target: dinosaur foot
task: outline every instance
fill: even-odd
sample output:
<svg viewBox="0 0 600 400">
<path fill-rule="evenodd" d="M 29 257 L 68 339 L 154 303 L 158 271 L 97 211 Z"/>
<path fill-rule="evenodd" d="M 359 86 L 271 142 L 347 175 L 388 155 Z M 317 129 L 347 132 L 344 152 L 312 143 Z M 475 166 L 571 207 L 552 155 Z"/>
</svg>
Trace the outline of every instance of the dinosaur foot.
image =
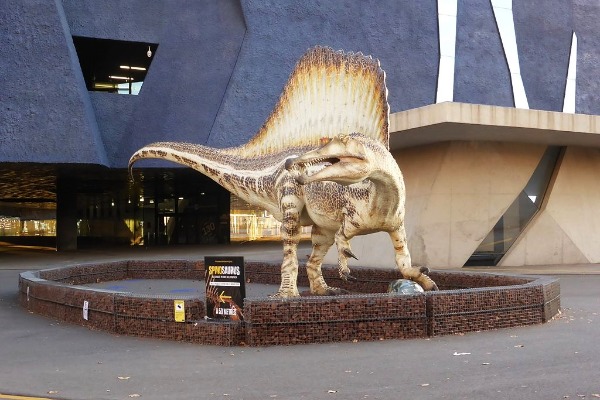
<svg viewBox="0 0 600 400">
<path fill-rule="evenodd" d="M 276 298 L 283 299 L 300 297 L 300 293 L 297 291 L 290 291 L 280 290 L 274 294 L 270 295 L 269 298 L 271 298 L 278 299 Z"/>
<path fill-rule="evenodd" d="M 424 274 L 428 274 L 430 271 L 429 267 L 423 266 L 420 267 L 414 266 L 418 268 L 420 272 Z"/>
<path fill-rule="evenodd" d="M 349 294 L 351 293 L 347 290 L 341 288 L 326 286 L 328 287 L 322 287 L 318 289 L 311 292 L 312 296 L 333 296 L 340 295 Z"/>
<path fill-rule="evenodd" d="M 429 267 L 424 266 L 420 266 L 412 265 L 413 270 L 411 271 L 409 270 L 407 274 L 402 276 L 406 279 L 410 279 L 417 283 L 426 291 L 435 291 L 439 290 L 437 284 L 427 275 L 430 271 Z"/>
<path fill-rule="evenodd" d="M 426 291 L 438 291 L 439 289 L 437 285 L 429 276 L 425 275 L 425 273 L 422 273 L 420 277 L 414 280 Z"/>
</svg>

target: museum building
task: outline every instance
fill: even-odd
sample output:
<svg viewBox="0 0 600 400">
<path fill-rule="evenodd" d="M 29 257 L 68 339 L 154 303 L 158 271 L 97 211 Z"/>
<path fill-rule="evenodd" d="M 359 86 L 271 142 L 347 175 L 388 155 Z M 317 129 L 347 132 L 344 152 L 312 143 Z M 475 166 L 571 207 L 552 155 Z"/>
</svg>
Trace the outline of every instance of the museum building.
<svg viewBox="0 0 600 400">
<path fill-rule="evenodd" d="M 483 265 L 514 266 L 560 264 L 600 263 L 600 26 L 600 4 L 594 0 L 375 1 L 346 1 L 212 0 L 176 2 L 165 0 L 30 0 L 1 4 L 0 89 L 0 243 L 48 246 L 63 250 L 105 245 L 149 246 L 224 243 L 237 240 L 278 240 L 280 224 L 265 211 L 241 201 L 198 172 L 163 161 L 138 162 L 131 181 L 126 168 L 130 155 L 144 145 L 158 141 L 191 142 L 219 148 L 244 144 L 258 131 L 275 105 L 295 64 L 308 48 L 319 45 L 372 55 L 386 72 L 390 113 L 390 147 L 405 177 L 407 191 L 406 228 L 413 262 L 437 268 Z M 353 239 L 352 246 L 362 265 L 393 264 L 393 250 L 386 235 L 375 234 Z"/>
</svg>

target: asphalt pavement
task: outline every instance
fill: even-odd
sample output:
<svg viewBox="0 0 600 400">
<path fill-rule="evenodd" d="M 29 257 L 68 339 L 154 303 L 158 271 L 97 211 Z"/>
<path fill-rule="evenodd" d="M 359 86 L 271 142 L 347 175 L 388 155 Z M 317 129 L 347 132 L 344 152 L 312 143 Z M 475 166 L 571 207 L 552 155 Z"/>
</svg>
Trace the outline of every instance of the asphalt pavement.
<svg viewBox="0 0 600 400">
<path fill-rule="evenodd" d="M 600 275 L 596 265 L 585 265 L 578 269 L 560 268 L 537 268 L 540 274 L 556 274 L 560 277 L 562 313 L 547 324 L 424 339 L 266 347 L 221 347 L 121 336 L 72 325 L 29 313 L 17 304 L 17 282 L 19 273 L 26 270 L 47 268 L 68 263 L 125 258 L 180 259 L 201 258 L 205 255 L 243 254 L 247 260 L 272 261 L 281 258 L 279 245 L 254 244 L 192 249 L 104 250 L 58 253 L 41 250 L 4 249 L 0 251 L 0 393 L 62 399 L 430 399 L 600 399 Z M 310 250 L 303 246 L 298 256 Z"/>
</svg>

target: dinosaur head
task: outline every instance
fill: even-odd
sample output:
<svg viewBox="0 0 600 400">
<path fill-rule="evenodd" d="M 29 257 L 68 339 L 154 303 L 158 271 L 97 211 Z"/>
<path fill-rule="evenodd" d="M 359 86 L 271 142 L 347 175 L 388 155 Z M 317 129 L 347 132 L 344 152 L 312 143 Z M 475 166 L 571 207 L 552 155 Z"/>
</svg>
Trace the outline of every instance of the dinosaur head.
<svg viewBox="0 0 600 400">
<path fill-rule="evenodd" d="M 299 157 L 287 159 L 285 166 L 288 171 L 295 171 L 296 180 L 301 184 L 306 184 L 317 181 L 332 181 L 344 185 L 348 185 L 360 182 L 367 178 L 371 170 L 365 146 L 360 139 L 360 135 L 344 135 L 334 138 L 323 146 L 317 149 L 306 153 Z M 315 168 L 317 172 L 311 173 Z"/>
</svg>

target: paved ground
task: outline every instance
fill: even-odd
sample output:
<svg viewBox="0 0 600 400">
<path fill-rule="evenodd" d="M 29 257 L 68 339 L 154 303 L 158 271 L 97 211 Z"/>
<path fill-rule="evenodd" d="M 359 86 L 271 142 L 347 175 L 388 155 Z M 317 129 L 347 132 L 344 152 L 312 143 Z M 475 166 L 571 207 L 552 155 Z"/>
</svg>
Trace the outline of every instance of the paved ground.
<svg viewBox="0 0 600 400">
<path fill-rule="evenodd" d="M 600 276 L 596 265 L 574 268 L 538 268 L 537 273 L 560 273 L 563 312 L 559 318 L 543 325 L 428 339 L 255 348 L 241 347 L 225 348 L 119 336 L 66 324 L 28 313 L 18 306 L 16 300 L 18 273 L 25 270 L 45 268 L 67 262 L 85 262 L 100 258 L 115 259 L 126 257 L 147 258 L 199 258 L 205 255 L 242 254 L 249 260 L 277 260 L 279 247 L 266 244 L 200 249 L 137 250 L 132 253 L 114 250 L 58 254 L 41 251 L 0 250 L 0 393 L 67 399 L 156 399 L 494 399 L 591 399 L 600 397 Z"/>
</svg>

